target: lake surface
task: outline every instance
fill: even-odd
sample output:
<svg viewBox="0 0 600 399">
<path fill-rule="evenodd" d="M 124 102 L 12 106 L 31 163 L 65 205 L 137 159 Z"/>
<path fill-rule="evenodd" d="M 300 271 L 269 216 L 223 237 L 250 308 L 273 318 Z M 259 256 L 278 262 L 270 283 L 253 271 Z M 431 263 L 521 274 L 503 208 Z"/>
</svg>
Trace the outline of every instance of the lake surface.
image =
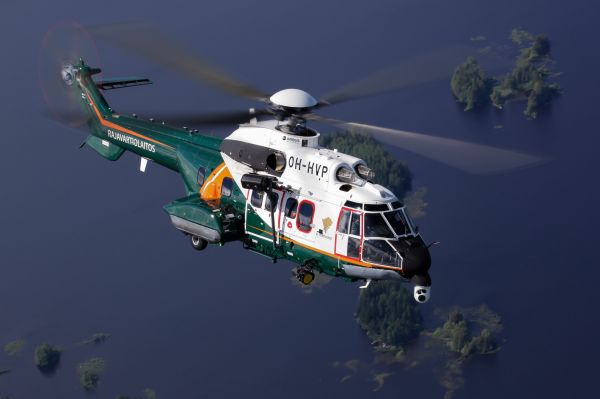
<svg viewBox="0 0 600 399">
<path fill-rule="evenodd" d="M 564 94 L 540 120 L 529 121 L 522 114 L 524 103 L 512 103 L 501 113 L 492 110 L 466 115 L 452 100 L 447 81 L 438 81 L 331 109 L 330 116 L 512 148 L 544 156 L 550 161 L 541 166 L 511 174 L 484 177 L 467 175 L 400 150 L 391 151 L 408 162 L 415 175 L 415 187 L 427 186 L 427 216 L 417 222 L 426 241 L 442 241 L 432 251 L 433 298 L 423 309 L 428 316 L 437 307 L 486 303 L 504 317 L 506 343 L 496 357 L 471 362 L 465 370 L 466 385 L 456 393 L 456 398 L 556 397 L 593 396 L 599 347 L 595 338 L 600 321 L 596 245 L 600 194 L 598 179 L 598 97 L 600 58 L 596 52 L 598 4 L 588 1 L 508 1 L 498 2 L 429 0 L 365 2 L 205 2 L 192 6 L 180 0 L 158 5 L 93 4 L 65 1 L 42 4 L 8 1 L 0 4 L 0 39 L 4 53 L 1 78 L 3 154 L 0 160 L 1 177 L 0 344 L 19 338 L 28 341 L 22 356 L 10 358 L 0 353 L 0 365 L 13 371 L 0 377 L 0 393 L 16 398 L 113 398 L 122 393 L 133 395 L 150 386 L 161 398 L 314 397 L 441 397 L 444 392 L 428 367 L 394 374 L 377 393 L 367 371 L 340 384 L 344 371 L 332 367 L 333 361 L 372 360 L 370 344 L 353 321 L 359 286 L 335 280 L 308 295 L 291 283 L 291 263 L 272 264 L 232 243 L 197 253 L 171 225 L 161 206 L 185 194 L 180 177 L 151 163 L 145 175 L 138 172 L 138 159 L 129 154 L 117 163 L 105 161 L 87 149 L 77 150 L 85 134 L 64 128 L 40 116 L 44 106 L 37 83 L 36 56 L 43 34 L 59 20 L 74 20 L 88 25 L 140 18 L 155 23 L 232 74 L 272 92 L 287 87 L 300 87 L 317 95 L 427 50 L 463 43 L 480 34 L 492 42 L 505 43 L 513 26 L 549 34 Z M 154 79 L 155 85 L 108 93 L 114 109 L 133 112 L 241 109 L 257 105 L 225 95 L 99 43 L 105 76 L 141 75 Z M 74 366 L 92 356 L 104 356 L 108 366 L 96 394 L 85 394 L 78 384 Z M 44 340 L 66 348 L 57 374 L 43 377 L 33 366 L 33 347 Z M 112 334 L 105 345 L 78 347 L 72 345 L 100 330 Z"/>
</svg>

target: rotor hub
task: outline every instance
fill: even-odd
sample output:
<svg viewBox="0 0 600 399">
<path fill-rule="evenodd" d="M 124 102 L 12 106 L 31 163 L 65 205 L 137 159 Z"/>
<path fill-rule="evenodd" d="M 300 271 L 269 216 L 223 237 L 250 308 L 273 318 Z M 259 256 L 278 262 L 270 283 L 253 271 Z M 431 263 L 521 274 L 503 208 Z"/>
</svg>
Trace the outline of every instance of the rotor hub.
<svg viewBox="0 0 600 399">
<path fill-rule="evenodd" d="M 282 90 L 272 95 L 269 100 L 273 104 L 277 106 L 293 109 L 306 109 L 311 108 L 317 105 L 318 101 L 311 95 L 303 90 L 297 89 L 288 89 Z"/>
<path fill-rule="evenodd" d="M 66 85 L 70 86 L 74 83 L 77 72 L 77 69 L 72 65 L 68 64 L 63 67 L 61 71 L 61 76 L 63 81 Z"/>
</svg>

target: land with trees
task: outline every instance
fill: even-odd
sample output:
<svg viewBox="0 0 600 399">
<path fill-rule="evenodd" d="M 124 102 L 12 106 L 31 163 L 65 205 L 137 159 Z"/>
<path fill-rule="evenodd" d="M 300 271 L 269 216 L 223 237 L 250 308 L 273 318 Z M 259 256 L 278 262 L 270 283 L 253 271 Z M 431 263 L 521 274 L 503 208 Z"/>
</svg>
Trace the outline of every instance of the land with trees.
<svg viewBox="0 0 600 399">
<path fill-rule="evenodd" d="M 8 343 L 4 346 L 4 352 L 9 356 L 15 356 L 20 354 L 25 346 L 26 342 L 23 340 L 16 340 Z"/>
<path fill-rule="evenodd" d="M 457 67 L 451 79 L 451 88 L 454 96 L 458 102 L 465 105 L 465 111 L 484 106 L 491 100 L 492 104 L 501 110 L 507 102 L 515 100 L 525 100 L 527 104 L 524 113 L 527 117 L 535 119 L 543 109 L 551 104 L 552 100 L 558 97 L 562 91 L 559 85 L 551 80 L 557 73 L 552 69 L 554 62 L 551 55 L 551 44 L 549 38 L 545 35 L 534 35 L 520 28 L 514 28 L 511 33 L 510 38 L 513 44 L 517 46 L 519 52 L 512 70 L 501 78 L 489 78 L 474 57 L 470 57 L 462 64 Z"/>
<path fill-rule="evenodd" d="M 371 339 L 373 344 L 378 350 L 393 351 L 403 347 L 418 336 L 423 329 L 423 319 L 417 304 L 404 286 L 396 281 L 378 281 L 370 284 L 369 288 L 361 291 L 356 315 L 356 319 L 359 325 Z"/>
<path fill-rule="evenodd" d="M 77 371 L 81 385 L 85 390 L 90 391 L 95 390 L 98 384 L 101 375 L 105 369 L 105 362 L 103 358 L 99 357 L 94 357 L 85 362 L 82 363 L 77 366 Z"/>
<path fill-rule="evenodd" d="M 62 350 L 60 347 L 51 345 L 47 343 L 42 343 L 36 347 L 34 355 L 34 361 L 36 365 L 40 370 L 45 371 L 51 371 L 55 370 L 58 365 L 60 361 Z"/>
</svg>

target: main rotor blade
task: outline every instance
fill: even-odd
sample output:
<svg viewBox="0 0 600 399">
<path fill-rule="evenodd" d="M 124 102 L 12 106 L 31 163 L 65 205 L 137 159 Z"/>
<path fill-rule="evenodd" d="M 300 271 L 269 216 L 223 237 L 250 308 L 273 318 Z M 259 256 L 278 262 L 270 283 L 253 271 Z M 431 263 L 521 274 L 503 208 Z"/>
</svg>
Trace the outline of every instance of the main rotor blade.
<svg viewBox="0 0 600 399">
<path fill-rule="evenodd" d="M 89 29 L 93 35 L 102 39 L 114 45 L 137 54 L 157 63 L 182 73 L 194 79 L 208 83 L 215 87 L 231 94 L 265 102 L 270 98 L 266 93 L 246 84 L 240 82 L 214 67 L 202 59 L 196 56 L 173 40 L 146 24 L 136 23 L 120 23 L 93 27 Z"/>
<path fill-rule="evenodd" d="M 357 81 L 348 84 L 325 95 L 320 101 L 321 105 L 331 105 L 362 98 L 399 90 L 408 87 L 446 78 L 449 80 L 455 68 L 469 56 L 476 53 L 478 49 L 467 46 L 454 46 L 435 50 L 428 53 L 422 54 L 407 60 L 395 66 L 376 72 L 371 75 Z"/>
<path fill-rule="evenodd" d="M 183 126 L 214 125 L 230 125 L 246 123 L 252 118 L 271 114 L 266 110 L 255 110 L 253 114 L 247 110 L 245 111 L 239 111 L 219 112 L 203 114 L 193 113 L 161 114 L 157 115 L 153 115 L 153 118 L 160 121 L 164 121 L 169 124 L 177 126 Z"/>
<path fill-rule="evenodd" d="M 325 123 L 350 129 L 354 131 L 372 133 L 376 139 L 389 144 L 437 161 L 472 174 L 491 174 L 509 171 L 540 163 L 542 158 L 510 150 L 502 149 L 458 140 L 439 137 L 418 133 L 338 120 L 311 115 L 311 118 Z"/>
</svg>

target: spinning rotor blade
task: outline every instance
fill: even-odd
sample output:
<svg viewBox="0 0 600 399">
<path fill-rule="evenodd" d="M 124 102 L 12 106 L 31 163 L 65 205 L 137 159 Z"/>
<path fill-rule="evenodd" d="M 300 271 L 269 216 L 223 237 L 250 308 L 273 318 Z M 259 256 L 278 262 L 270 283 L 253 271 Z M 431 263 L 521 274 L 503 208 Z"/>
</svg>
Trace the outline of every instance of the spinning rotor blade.
<svg viewBox="0 0 600 399">
<path fill-rule="evenodd" d="M 90 35 L 79 24 L 68 22 L 62 22 L 51 28 L 45 35 L 41 44 L 38 59 L 38 75 L 43 97 L 49 109 L 49 117 L 61 123 L 73 127 L 80 127 L 88 120 L 88 116 L 82 106 L 81 101 L 77 96 L 75 91 L 64 82 L 61 76 L 62 69 L 67 65 L 74 65 L 82 58 L 91 65 L 99 65 L 100 60 L 94 43 Z"/>
<path fill-rule="evenodd" d="M 217 112 L 212 114 L 182 113 L 176 114 L 154 115 L 155 119 L 177 126 L 218 125 L 226 125 L 247 123 L 251 118 L 271 114 L 266 110 L 256 110 L 253 114 L 247 110 L 245 111 Z"/>
<path fill-rule="evenodd" d="M 268 101 L 269 95 L 255 88 L 240 82 L 212 66 L 161 33 L 153 29 L 148 25 L 139 23 L 117 24 L 98 26 L 90 28 L 92 34 L 114 45 L 135 53 L 159 64 L 177 71 L 197 80 L 208 83 L 217 88 L 235 95 L 265 102 Z"/>
<path fill-rule="evenodd" d="M 333 125 L 351 129 L 354 131 L 371 133 L 378 140 L 440 162 L 472 174 L 490 174 L 508 171 L 540 163 L 542 159 L 538 157 L 518 152 L 458 140 L 439 137 L 418 133 L 338 120 L 311 115 L 311 119 Z"/>
<path fill-rule="evenodd" d="M 450 77 L 457 65 L 461 63 L 471 54 L 476 53 L 476 49 L 468 46 L 454 46 L 452 47 L 439 49 L 414 57 L 395 66 L 377 72 L 360 80 L 348 84 L 324 96 L 320 101 L 320 105 L 331 105 L 362 98 L 399 90 L 408 87 Z"/>
</svg>

